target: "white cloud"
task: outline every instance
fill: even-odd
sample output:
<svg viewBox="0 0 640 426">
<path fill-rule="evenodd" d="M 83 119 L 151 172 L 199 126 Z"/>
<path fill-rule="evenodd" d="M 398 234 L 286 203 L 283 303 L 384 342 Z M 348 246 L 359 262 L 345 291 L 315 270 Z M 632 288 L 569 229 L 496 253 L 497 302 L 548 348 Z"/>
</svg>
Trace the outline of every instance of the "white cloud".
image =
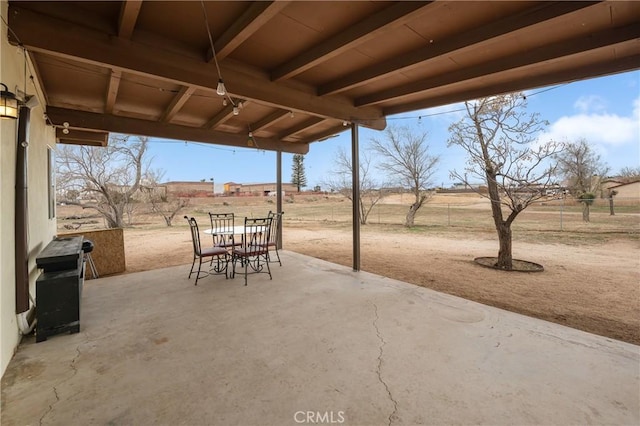
<svg viewBox="0 0 640 426">
<path fill-rule="evenodd" d="M 595 112 L 605 111 L 607 107 L 607 103 L 605 99 L 599 96 L 593 95 L 587 96 L 581 96 L 574 104 L 574 108 L 575 108 L 582 113 Z"/>
<path fill-rule="evenodd" d="M 640 140 L 640 98 L 634 100 L 632 113 L 628 116 L 607 113 L 601 110 L 603 103 L 596 97 L 581 97 L 574 105 L 583 112 L 570 116 L 564 116 L 552 123 L 547 131 L 539 137 L 540 141 L 552 140 L 561 141 L 574 141 L 583 138 L 592 143 L 613 146 L 619 146 L 633 143 L 638 144 Z M 594 109 L 600 112 L 587 112 Z"/>
</svg>

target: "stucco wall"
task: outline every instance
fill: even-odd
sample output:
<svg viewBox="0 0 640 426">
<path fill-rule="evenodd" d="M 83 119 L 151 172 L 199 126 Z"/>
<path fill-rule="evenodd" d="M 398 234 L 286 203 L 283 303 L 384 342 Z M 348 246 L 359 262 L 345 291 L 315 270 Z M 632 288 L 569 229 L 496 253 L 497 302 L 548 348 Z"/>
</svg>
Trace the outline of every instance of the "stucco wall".
<svg viewBox="0 0 640 426">
<path fill-rule="evenodd" d="M 14 220 L 15 194 L 16 146 L 17 120 L 0 120 L 0 319 L 0 372 L 3 374 L 19 342 L 20 337 L 15 310 L 15 224 Z M 48 217 L 47 146 L 55 147 L 55 133 L 52 127 L 47 127 L 44 120 L 44 106 L 40 105 L 31 109 L 31 125 L 29 129 L 29 143 L 27 151 L 28 163 L 28 220 L 30 293 L 35 297 L 35 283 L 38 273 L 35 264 L 35 256 L 52 238 L 55 233 L 55 220 Z M 0 81 L 8 86 L 9 90 L 16 93 L 16 87 L 26 91 L 28 95 L 36 95 L 36 88 L 29 78 L 34 66 L 27 67 L 27 77 L 25 81 L 25 55 L 16 47 L 9 44 L 7 40 L 7 29 L 3 22 L 0 43 Z M 8 21 L 7 16 L 8 5 L 6 0 L 0 0 L 0 11 L 4 22 Z M 36 75 L 33 80 L 37 83 Z"/>
<path fill-rule="evenodd" d="M 637 202 L 640 200 L 640 181 L 631 183 L 614 187 L 613 189 L 617 191 L 615 198 L 621 200 L 625 199 L 634 200 Z"/>
</svg>

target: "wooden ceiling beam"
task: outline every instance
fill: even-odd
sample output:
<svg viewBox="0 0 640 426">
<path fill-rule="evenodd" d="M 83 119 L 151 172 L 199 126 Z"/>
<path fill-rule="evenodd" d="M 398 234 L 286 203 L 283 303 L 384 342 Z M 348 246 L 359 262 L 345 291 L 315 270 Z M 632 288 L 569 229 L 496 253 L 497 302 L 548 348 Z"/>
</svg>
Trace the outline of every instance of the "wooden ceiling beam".
<svg viewBox="0 0 640 426">
<path fill-rule="evenodd" d="M 563 82 L 570 82 L 588 78 L 593 78 L 610 74 L 629 71 L 640 67 L 640 54 L 618 58 L 606 58 L 600 63 L 577 69 L 573 68 L 541 74 L 529 75 L 494 84 L 484 84 L 468 89 L 460 90 L 444 95 L 432 97 L 426 100 L 407 103 L 400 105 L 383 109 L 386 115 L 398 114 L 471 100 L 494 95 L 508 93 L 556 84 Z"/>
<path fill-rule="evenodd" d="M 328 60 L 378 36 L 384 31 L 404 25 L 408 22 L 425 13 L 436 3 L 428 1 L 413 1 L 411 2 L 398 2 L 351 26 L 310 49 L 304 51 L 297 55 L 292 60 L 277 67 L 271 73 L 272 82 L 292 78 L 318 64 Z"/>
<path fill-rule="evenodd" d="M 170 139 L 209 143 L 237 147 L 247 147 L 247 134 L 234 134 L 207 129 L 178 125 L 169 123 L 145 120 L 134 118 L 95 113 L 48 106 L 46 112 L 53 125 L 60 126 L 65 122 L 69 123 L 71 128 L 78 129 L 85 129 Z M 308 145 L 300 143 L 286 143 L 274 138 L 259 138 L 260 149 L 276 151 L 280 150 L 284 152 L 304 154 L 308 152 Z"/>
<path fill-rule="evenodd" d="M 164 112 L 160 118 L 160 121 L 169 122 L 171 121 L 184 105 L 195 91 L 195 88 L 191 86 L 182 86 L 178 93 L 174 97 L 171 102 L 167 107 Z"/>
<path fill-rule="evenodd" d="M 426 61 L 481 43 L 568 13 L 571 13 L 592 5 L 597 2 L 574 1 L 568 2 L 563 1 L 559 2 L 548 3 L 528 9 L 519 14 L 481 26 L 455 37 L 428 45 L 399 56 L 390 59 L 372 67 L 352 73 L 336 80 L 318 86 L 318 95 L 322 96 L 341 92 L 383 78 L 391 73 L 419 65 L 423 65 Z"/>
<path fill-rule="evenodd" d="M 120 83 L 121 81 L 122 73 L 120 70 L 116 70 L 112 69 L 110 72 L 110 76 L 107 90 L 105 106 L 105 112 L 111 114 L 113 111 L 114 106 L 116 101 Z"/>
<path fill-rule="evenodd" d="M 226 106 L 206 123 L 203 127 L 205 128 L 212 129 L 217 125 L 224 122 L 233 116 L 233 112 L 234 106 L 230 104 Z"/>
<path fill-rule="evenodd" d="M 99 132 L 75 129 L 65 129 L 69 132 L 65 134 L 63 128 L 58 127 L 56 130 L 56 139 L 58 143 L 79 145 L 98 146 L 107 146 L 109 133 L 107 132 Z"/>
<path fill-rule="evenodd" d="M 342 125 L 337 125 L 328 129 L 321 131 L 323 132 L 316 133 L 309 137 L 303 138 L 299 143 L 305 143 L 309 144 L 315 142 L 322 141 L 338 135 L 338 134 L 350 129 L 351 127 Z"/>
<path fill-rule="evenodd" d="M 253 132 L 257 132 L 272 125 L 281 120 L 289 115 L 289 111 L 283 110 L 277 110 L 258 121 L 250 125 Z"/>
<path fill-rule="evenodd" d="M 134 41 L 125 41 L 85 27 L 42 15 L 10 4 L 10 25 L 13 30 L 9 35 L 10 43 L 17 44 L 18 40 L 29 50 L 112 68 L 188 86 L 195 86 L 215 92 L 217 84 L 215 65 L 204 62 L 163 49 L 162 45 L 143 45 Z M 253 100 L 266 105 L 282 109 L 297 111 L 316 116 L 354 122 L 366 127 L 381 130 L 387 126 L 381 108 L 374 107 L 356 108 L 347 98 L 330 96 L 320 97 L 294 87 L 270 81 L 268 77 L 221 65 L 226 87 L 231 96 Z"/>
<path fill-rule="evenodd" d="M 481 64 L 424 79 L 358 98 L 353 102 L 357 106 L 363 106 L 411 95 L 444 86 L 518 68 L 525 67 L 597 49 L 622 43 L 640 38 L 640 26 L 632 24 L 624 27 L 603 30 L 597 33 L 592 33 L 569 40 L 565 40 L 527 51 L 526 56 L 520 53 Z"/>
<path fill-rule="evenodd" d="M 285 139 L 308 129 L 321 123 L 326 119 L 318 117 L 310 117 L 302 122 L 290 128 L 285 131 L 280 133 L 277 138 L 280 140 L 284 140 Z"/>
<path fill-rule="evenodd" d="M 142 0 L 126 0 L 122 2 L 118 24 L 118 37 L 125 39 L 131 39 L 135 26 L 142 4 Z"/>
<path fill-rule="evenodd" d="M 251 4 L 239 18 L 228 28 L 224 32 L 214 43 L 216 57 L 219 61 L 225 58 L 288 5 L 291 1 L 258 1 Z M 213 61 L 213 53 L 210 47 L 207 53 L 207 59 L 209 62 Z"/>
</svg>

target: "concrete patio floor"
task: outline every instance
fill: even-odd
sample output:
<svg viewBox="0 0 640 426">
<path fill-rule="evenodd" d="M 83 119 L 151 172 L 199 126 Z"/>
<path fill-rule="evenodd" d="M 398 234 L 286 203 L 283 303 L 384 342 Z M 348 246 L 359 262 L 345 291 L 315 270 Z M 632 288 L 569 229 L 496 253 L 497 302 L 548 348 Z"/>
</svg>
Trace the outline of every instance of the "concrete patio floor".
<svg viewBox="0 0 640 426">
<path fill-rule="evenodd" d="M 1 425 L 43 424 L 72 425 L 105 424 L 160 425 L 288 425 L 318 423 L 355 425 L 440 424 L 640 424 L 640 347 L 475 303 L 415 286 L 285 251 L 282 266 L 273 266 L 273 282 L 265 275 L 252 275 L 246 288 L 241 277 L 229 281 L 220 276 L 205 277 L 195 286 L 186 278 L 188 265 L 84 282 L 80 334 L 54 336 L 37 345 L 33 336 L 24 339 L 2 380 Z"/>
</svg>

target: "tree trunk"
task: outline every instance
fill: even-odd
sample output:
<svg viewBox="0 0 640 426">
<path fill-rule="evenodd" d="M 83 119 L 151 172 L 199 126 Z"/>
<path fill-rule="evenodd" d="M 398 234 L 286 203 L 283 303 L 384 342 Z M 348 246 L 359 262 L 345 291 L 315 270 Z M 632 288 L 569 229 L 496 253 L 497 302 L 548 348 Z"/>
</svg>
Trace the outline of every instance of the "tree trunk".
<svg viewBox="0 0 640 426">
<path fill-rule="evenodd" d="M 615 215 L 614 208 L 614 203 L 613 196 L 610 196 L 609 199 L 610 216 L 611 215 Z"/>
<path fill-rule="evenodd" d="M 589 221 L 590 223 L 590 208 L 589 203 L 585 202 L 583 202 L 583 208 L 582 213 L 583 221 L 588 223 Z"/>
<path fill-rule="evenodd" d="M 513 268 L 512 255 L 512 234 L 510 224 L 504 222 L 496 227 L 499 239 L 499 250 L 498 259 L 496 267 L 505 270 L 510 270 Z"/>
<path fill-rule="evenodd" d="M 495 228 L 497 232 L 499 241 L 499 247 L 498 260 L 496 264 L 497 268 L 505 270 L 512 270 L 512 242 L 511 223 L 515 216 L 511 217 L 506 221 L 504 220 L 500 200 L 500 195 L 495 175 L 487 171 L 487 186 L 490 199 Z"/>
<path fill-rule="evenodd" d="M 417 213 L 418 208 L 416 208 L 416 204 L 415 203 L 410 206 L 410 207 L 405 220 L 405 225 L 406 227 L 410 227 L 414 226 L 414 222 L 416 211 Z"/>
<path fill-rule="evenodd" d="M 367 221 L 368 214 L 361 197 L 359 201 L 360 207 L 360 224 L 362 225 L 366 225 Z"/>
</svg>

